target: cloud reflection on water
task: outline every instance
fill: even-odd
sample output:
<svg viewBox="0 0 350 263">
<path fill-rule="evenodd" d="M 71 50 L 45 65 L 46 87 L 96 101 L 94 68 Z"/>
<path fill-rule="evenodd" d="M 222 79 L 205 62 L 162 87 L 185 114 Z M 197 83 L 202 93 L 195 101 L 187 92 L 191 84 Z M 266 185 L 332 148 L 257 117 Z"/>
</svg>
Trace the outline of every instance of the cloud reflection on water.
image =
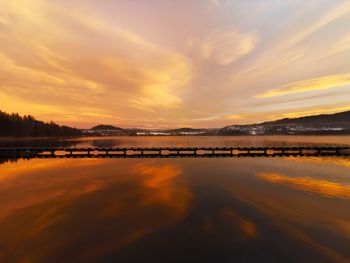
<svg viewBox="0 0 350 263">
<path fill-rule="evenodd" d="M 82 262 L 91 261 L 111 252 L 164 227 L 177 222 L 186 214 L 191 198 L 191 194 L 181 180 L 181 168 L 170 164 L 161 165 L 146 161 L 134 165 L 130 162 L 114 162 L 100 159 L 98 160 L 42 160 L 20 161 L 16 164 L 6 164 L 0 167 L 0 174 L 5 174 L 0 181 L 0 189 L 2 204 L 0 211 L 0 238 L 0 245 L 6 253 L 0 255 L 0 262 L 47 262 L 48 258 L 52 262 L 73 261 Z"/>
<path fill-rule="evenodd" d="M 343 198 L 350 199 L 350 185 L 342 185 L 338 183 L 332 182 L 325 180 L 317 179 L 309 177 L 296 178 L 287 176 L 282 174 L 274 173 L 259 173 L 257 177 L 268 181 L 272 183 L 280 184 L 296 189 L 320 194 L 327 197 L 339 198 Z"/>
<path fill-rule="evenodd" d="M 209 262 L 255 262 L 259 261 L 298 262 L 302 258 L 309 262 L 349 262 L 350 226 L 349 193 L 350 178 L 346 175 L 350 168 L 341 162 L 326 158 L 269 158 L 229 159 L 84 159 L 20 160 L 16 163 L 7 163 L 0 166 L 0 248 L 0 262 L 177 262 L 184 258 L 198 259 Z"/>
</svg>

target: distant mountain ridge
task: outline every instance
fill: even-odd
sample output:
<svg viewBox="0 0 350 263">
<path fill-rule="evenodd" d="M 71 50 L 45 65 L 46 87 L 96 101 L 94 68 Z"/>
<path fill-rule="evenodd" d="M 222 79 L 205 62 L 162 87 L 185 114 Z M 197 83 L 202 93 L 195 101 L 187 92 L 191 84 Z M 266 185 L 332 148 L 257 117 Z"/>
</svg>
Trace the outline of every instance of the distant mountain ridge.
<svg viewBox="0 0 350 263">
<path fill-rule="evenodd" d="M 266 125 L 271 124 L 305 124 L 309 125 L 311 124 L 320 125 L 331 124 L 350 125 L 350 111 L 347 111 L 338 113 L 330 114 L 324 114 L 307 116 L 295 118 L 286 118 L 274 121 L 266 122 L 260 124 Z"/>
<path fill-rule="evenodd" d="M 324 114 L 294 118 L 286 118 L 274 121 L 265 122 L 256 124 L 240 125 L 231 125 L 220 129 L 219 134 L 226 135 L 242 135 L 246 134 L 255 135 L 310 135 L 343 134 L 350 134 L 350 111 L 343 112 L 330 114 Z"/>
<path fill-rule="evenodd" d="M 177 135 L 182 136 L 191 135 L 350 135 L 350 111 L 331 114 L 324 114 L 294 118 L 286 118 L 278 120 L 254 124 L 240 125 L 232 125 L 221 128 L 191 128 L 187 127 L 174 129 L 151 130 L 136 128 L 122 128 L 111 125 L 102 124 L 88 129 L 79 129 L 58 125 L 52 122 L 48 123 L 36 120 L 33 116 L 20 116 L 17 114 L 10 114 L 0 111 L 0 136 L 5 137 L 18 137 L 31 136 L 35 137 L 44 136 L 51 137 L 78 136 L 111 136 L 128 135 L 132 136 L 139 135 Z"/>
<path fill-rule="evenodd" d="M 349 111 L 332 114 L 324 114 L 294 118 L 286 118 L 273 121 L 243 125 L 232 125 L 221 128 L 214 128 L 210 129 L 204 128 L 194 128 L 186 127 L 174 129 L 149 130 L 145 129 L 139 129 L 135 128 L 131 129 L 124 129 L 110 125 L 99 125 L 87 131 L 88 135 L 100 135 L 104 136 L 115 135 L 142 135 L 165 136 L 174 135 L 178 136 L 195 135 L 305 135 L 350 134 L 350 111 Z"/>
<path fill-rule="evenodd" d="M 93 130 L 125 130 L 119 127 L 116 127 L 112 125 L 98 125 L 90 129 Z"/>
</svg>

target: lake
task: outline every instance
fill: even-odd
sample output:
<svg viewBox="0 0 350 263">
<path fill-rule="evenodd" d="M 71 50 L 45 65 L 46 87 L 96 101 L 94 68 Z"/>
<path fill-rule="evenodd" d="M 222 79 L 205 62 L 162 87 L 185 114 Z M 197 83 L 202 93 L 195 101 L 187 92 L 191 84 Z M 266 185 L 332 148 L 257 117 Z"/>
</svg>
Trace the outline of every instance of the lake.
<svg viewBox="0 0 350 263">
<path fill-rule="evenodd" d="M 246 158 L 133 159 L 37 159 L 9 161 L 0 164 L 0 262 L 151 262 L 350 262 L 350 157 L 304 157 Z M 72 139 L 26 139 L 14 140 L 8 139 L 0 141 L 0 147 L 42 146 L 90 147 L 175 146 L 291 146 L 328 145 L 350 146 L 350 136 L 250 136 L 228 137 L 183 136 L 175 137 L 87 137 Z"/>
</svg>

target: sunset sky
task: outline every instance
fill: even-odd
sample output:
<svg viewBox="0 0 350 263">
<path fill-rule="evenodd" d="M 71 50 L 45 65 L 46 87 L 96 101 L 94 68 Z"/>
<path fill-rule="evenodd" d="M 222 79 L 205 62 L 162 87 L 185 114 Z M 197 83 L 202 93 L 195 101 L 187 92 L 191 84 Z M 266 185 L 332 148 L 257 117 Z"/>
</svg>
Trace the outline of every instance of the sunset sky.
<svg viewBox="0 0 350 263">
<path fill-rule="evenodd" d="M 38 119 L 85 128 L 98 124 L 110 124 L 123 127 L 165 128 L 190 126 L 195 127 L 220 127 L 232 124 L 253 123 L 285 117 L 293 117 L 350 110 L 350 0 L 175 0 L 0 0 L 0 111 L 34 115 Z"/>
</svg>

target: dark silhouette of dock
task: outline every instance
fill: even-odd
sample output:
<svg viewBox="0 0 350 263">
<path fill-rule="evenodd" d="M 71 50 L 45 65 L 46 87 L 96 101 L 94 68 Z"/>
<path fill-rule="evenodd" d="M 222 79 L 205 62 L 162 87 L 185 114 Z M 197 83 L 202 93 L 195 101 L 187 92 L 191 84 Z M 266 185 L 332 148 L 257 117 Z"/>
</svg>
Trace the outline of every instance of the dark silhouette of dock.
<svg viewBox="0 0 350 263">
<path fill-rule="evenodd" d="M 314 156 L 350 156 L 350 147 L 131 147 L 127 148 L 0 148 L 0 159 L 19 158 L 220 158 L 224 157 L 228 158 L 239 157 L 261 157 Z"/>
</svg>

